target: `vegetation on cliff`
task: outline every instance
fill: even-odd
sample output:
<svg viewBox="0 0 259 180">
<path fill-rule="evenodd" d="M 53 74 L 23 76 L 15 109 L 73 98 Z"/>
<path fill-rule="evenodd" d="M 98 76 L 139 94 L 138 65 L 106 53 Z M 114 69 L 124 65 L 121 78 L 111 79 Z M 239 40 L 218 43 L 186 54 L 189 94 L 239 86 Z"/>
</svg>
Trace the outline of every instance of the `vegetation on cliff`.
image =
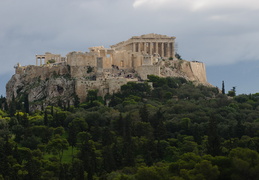
<svg viewBox="0 0 259 180">
<path fill-rule="evenodd" d="M 113 95 L 108 95 L 103 99 L 97 96 L 97 92 L 93 90 L 89 94 L 84 104 L 77 103 L 73 106 L 61 102 L 55 106 L 48 106 L 42 111 L 29 112 L 26 103 L 20 104 L 13 99 L 12 103 L 7 107 L 5 98 L 1 96 L 0 101 L 4 110 L 0 110 L 0 179 L 67 179 L 132 180 L 160 180 L 225 179 L 258 179 L 259 163 L 259 94 L 241 95 L 232 97 L 219 93 L 218 89 L 201 85 L 196 86 L 182 78 L 160 78 L 156 76 L 149 76 L 149 81 L 153 82 L 153 89 L 146 83 L 129 83 L 121 87 L 121 92 Z"/>
</svg>

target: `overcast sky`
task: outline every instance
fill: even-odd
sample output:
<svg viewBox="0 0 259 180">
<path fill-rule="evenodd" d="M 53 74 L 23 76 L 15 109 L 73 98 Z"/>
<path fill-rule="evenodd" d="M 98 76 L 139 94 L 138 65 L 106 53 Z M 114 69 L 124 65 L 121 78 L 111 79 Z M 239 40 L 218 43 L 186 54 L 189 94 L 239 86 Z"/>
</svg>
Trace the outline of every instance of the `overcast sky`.
<svg viewBox="0 0 259 180">
<path fill-rule="evenodd" d="M 0 94 L 5 95 L 5 85 L 14 72 L 13 66 L 19 62 L 23 65 L 35 64 L 35 55 L 49 52 L 65 56 L 68 52 L 75 51 L 88 51 L 88 47 L 103 45 L 107 47 L 121 41 L 127 40 L 133 36 L 138 36 L 143 34 L 154 33 L 176 37 L 177 47 L 177 52 L 186 60 L 196 60 L 204 62 L 207 68 L 207 78 L 210 83 L 221 88 L 221 81 L 225 80 L 226 90 L 230 90 L 233 86 L 237 86 L 237 93 L 254 93 L 259 92 L 258 75 L 259 77 L 259 53 L 258 49 L 259 35 L 259 0 L 152 0 L 38 0 L 0 0 Z"/>
</svg>

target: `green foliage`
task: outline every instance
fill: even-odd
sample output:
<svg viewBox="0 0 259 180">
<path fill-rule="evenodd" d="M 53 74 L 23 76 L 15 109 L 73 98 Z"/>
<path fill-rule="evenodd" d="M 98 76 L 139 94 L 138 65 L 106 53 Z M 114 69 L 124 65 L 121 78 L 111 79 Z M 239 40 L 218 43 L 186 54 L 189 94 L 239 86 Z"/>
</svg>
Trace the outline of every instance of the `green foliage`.
<svg viewBox="0 0 259 180">
<path fill-rule="evenodd" d="M 49 60 L 48 60 L 47 64 L 53 63 L 57 62 L 53 59 Z"/>
<path fill-rule="evenodd" d="M 54 155 L 58 155 L 60 162 L 61 162 L 63 155 L 64 150 L 67 150 L 69 145 L 66 139 L 64 139 L 58 135 L 55 135 L 55 137 L 49 141 L 47 145 L 46 150 L 49 153 L 53 153 Z"/>
<path fill-rule="evenodd" d="M 181 56 L 177 53 L 176 52 L 175 56 L 178 60 L 182 60 Z"/>
<path fill-rule="evenodd" d="M 94 68 L 91 66 L 87 66 L 87 73 L 89 73 L 93 72 Z"/>
</svg>

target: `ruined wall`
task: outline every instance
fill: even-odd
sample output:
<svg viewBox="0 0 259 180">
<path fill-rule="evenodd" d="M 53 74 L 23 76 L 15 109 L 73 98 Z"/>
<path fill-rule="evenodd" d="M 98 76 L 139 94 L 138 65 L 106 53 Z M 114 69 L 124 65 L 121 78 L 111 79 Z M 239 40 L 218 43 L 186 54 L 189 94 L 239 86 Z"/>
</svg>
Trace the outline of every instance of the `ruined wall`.
<svg viewBox="0 0 259 180">
<path fill-rule="evenodd" d="M 86 80 L 82 78 L 76 79 L 75 84 L 75 91 L 78 96 L 79 97 L 81 102 L 83 102 L 86 100 L 87 96 L 89 90 L 93 90 L 97 89 L 98 91 L 98 95 L 104 97 L 107 93 L 112 94 L 120 91 L 120 87 L 130 81 L 137 81 L 137 79 L 128 79 L 119 77 L 117 78 L 106 79 L 102 78 L 96 79 L 96 81 L 92 81 Z"/>
<path fill-rule="evenodd" d="M 132 68 L 132 58 L 131 53 L 128 52 L 124 50 L 122 51 L 118 51 L 113 54 L 113 64 L 123 69 L 130 68 Z"/>
<path fill-rule="evenodd" d="M 95 75 L 96 71 L 96 68 L 87 66 L 70 66 L 70 74 L 72 78 L 90 77 Z M 89 70 L 90 67 L 92 71 L 90 72 L 89 73 L 90 68 Z"/>
<path fill-rule="evenodd" d="M 96 61 L 97 56 L 98 58 L 98 53 L 91 52 L 89 53 L 76 52 L 72 52 L 68 54 L 67 55 L 67 64 L 71 66 L 91 66 L 95 67 L 97 66 Z"/>
<path fill-rule="evenodd" d="M 198 81 L 202 83 L 207 83 L 206 71 L 205 64 L 200 62 L 190 62 L 190 67 L 194 76 L 196 77 L 196 81 Z"/>
<path fill-rule="evenodd" d="M 113 58 L 111 56 L 107 57 L 107 56 L 103 58 L 103 69 L 108 69 L 112 68 L 113 60 Z"/>
<path fill-rule="evenodd" d="M 134 69 L 135 69 L 140 66 L 142 65 L 143 57 L 140 53 L 134 53 L 132 57 L 132 65 Z"/>
<path fill-rule="evenodd" d="M 59 54 L 52 54 L 47 52 L 46 54 L 45 52 L 45 58 L 44 62 L 46 65 L 48 61 L 53 59 L 54 61 L 55 59 L 56 63 L 60 63 L 61 61 L 61 55 Z"/>
<path fill-rule="evenodd" d="M 147 80 L 147 75 L 151 75 L 151 74 L 153 75 L 160 76 L 160 67 L 158 66 L 150 65 L 146 65 L 144 66 L 140 66 L 136 69 L 138 73 L 138 75 L 142 78 L 140 79 Z"/>
<path fill-rule="evenodd" d="M 161 61 L 158 63 L 160 67 L 160 71 L 161 76 L 166 77 L 182 77 L 190 81 L 193 81 L 202 84 L 207 85 L 211 85 L 207 82 L 206 73 L 205 64 L 201 62 L 196 62 L 198 61 L 192 62 L 184 60 L 168 60 L 166 61 Z"/>
<path fill-rule="evenodd" d="M 64 75 L 69 74 L 69 70 L 68 66 L 64 65 L 60 65 L 56 66 L 50 65 L 39 66 L 29 65 L 30 66 L 25 66 L 17 67 L 16 72 L 16 74 L 24 75 L 25 79 L 25 81 L 29 81 L 33 79 L 38 77 L 42 80 L 46 79 L 50 77 L 54 74 L 59 75 Z"/>
</svg>

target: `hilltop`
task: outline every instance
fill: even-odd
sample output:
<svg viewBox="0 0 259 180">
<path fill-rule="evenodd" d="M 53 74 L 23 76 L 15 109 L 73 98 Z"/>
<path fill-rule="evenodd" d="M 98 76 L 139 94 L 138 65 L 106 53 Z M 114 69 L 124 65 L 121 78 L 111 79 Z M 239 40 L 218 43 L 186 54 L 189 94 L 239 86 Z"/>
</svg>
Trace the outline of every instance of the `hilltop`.
<svg viewBox="0 0 259 180">
<path fill-rule="evenodd" d="M 15 73 L 7 84 L 6 89 L 7 102 L 10 103 L 13 98 L 22 103 L 28 101 L 32 110 L 39 109 L 48 105 L 60 103 L 65 104 L 73 104 L 77 101 L 84 102 L 88 94 L 89 90 L 98 90 L 98 95 L 103 97 L 120 91 L 121 86 L 130 82 L 142 83 L 147 80 L 148 75 L 155 75 L 161 77 L 181 77 L 196 84 L 211 85 L 207 82 L 205 64 L 197 61 L 191 61 L 182 60 L 179 55 L 175 52 L 175 37 L 170 37 L 165 35 L 153 34 L 147 34 L 140 36 L 134 36 L 128 40 L 119 43 L 108 48 L 101 46 L 89 48 L 89 52 L 70 52 L 64 57 L 58 54 L 45 53 L 45 55 L 36 55 L 36 65 L 24 66 L 17 64 Z"/>
</svg>

